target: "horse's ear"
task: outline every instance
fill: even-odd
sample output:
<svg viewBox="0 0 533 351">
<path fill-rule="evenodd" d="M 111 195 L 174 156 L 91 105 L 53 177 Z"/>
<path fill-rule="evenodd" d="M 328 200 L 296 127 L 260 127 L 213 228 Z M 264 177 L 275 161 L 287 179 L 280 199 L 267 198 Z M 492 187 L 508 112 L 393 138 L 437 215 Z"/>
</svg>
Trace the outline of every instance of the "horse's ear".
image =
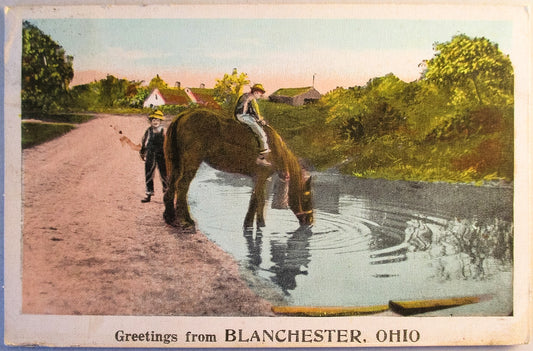
<svg viewBox="0 0 533 351">
<path fill-rule="evenodd" d="M 305 183 L 306 188 L 309 189 L 311 188 L 311 184 L 312 176 L 309 176 Z"/>
</svg>

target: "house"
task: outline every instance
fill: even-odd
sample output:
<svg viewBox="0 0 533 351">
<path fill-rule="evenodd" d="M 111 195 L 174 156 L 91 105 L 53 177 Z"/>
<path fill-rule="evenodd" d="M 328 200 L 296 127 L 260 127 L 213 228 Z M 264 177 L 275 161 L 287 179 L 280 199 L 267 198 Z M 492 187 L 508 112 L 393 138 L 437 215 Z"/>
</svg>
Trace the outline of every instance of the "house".
<svg viewBox="0 0 533 351">
<path fill-rule="evenodd" d="M 216 109 L 220 109 L 220 105 L 216 102 L 213 96 L 213 89 L 209 89 L 202 87 L 200 88 L 187 88 L 185 89 L 188 95 L 194 100 L 193 102 L 203 106 L 212 108 Z"/>
<path fill-rule="evenodd" d="M 273 102 L 285 103 L 294 106 L 299 106 L 310 103 L 318 101 L 322 96 L 317 90 L 312 87 L 304 87 L 300 88 L 283 88 L 279 89 L 269 96 L 269 100 Z"/>
<path fill-rule="evenodd" d="M 180 105 L 185 106 L 191 104 L 196 104 L 212 108 L 221 108 L 213 98 L 211 89 L 201 88 L 171 88 L 161 89 L 155 88 L 144 101 L 143 107 L 153 107 L 165 105 Z"/>
</svg>

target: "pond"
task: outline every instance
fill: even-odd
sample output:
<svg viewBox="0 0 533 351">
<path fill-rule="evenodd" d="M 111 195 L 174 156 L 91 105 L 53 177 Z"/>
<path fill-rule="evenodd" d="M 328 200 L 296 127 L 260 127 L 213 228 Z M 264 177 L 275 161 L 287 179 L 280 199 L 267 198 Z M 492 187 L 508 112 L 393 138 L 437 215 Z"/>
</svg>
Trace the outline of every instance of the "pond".
<svg viewBox="0 0 533 351">
<path fill-rule="evenodd" d="M 289 209 L 271 209 L 272 196 L 267 204 L 265 228 L 244 232 L 242 226 L 251 192 L 252 181 L 246 177 L 219 172 L 203 164 L 189 190 L 189 204 L 199 230 L 236 259 L 249 275 L 266 282 L 284 298 L 282 304 L 308 306 L 366 306 L 386 304 L 391 300 L 410 300 L 470 296 L 483 296 L 482 303 L 433 312 L 427 315 L 512 315 L 512 295 L 513 187 L 496 186 L 486 187 L 440 183 L 426 183 L 360 179 L 333 173 L 313 173 L 313 194 L 316 224 L 310 229 L 299 229 L 297 219 Z M 264 284 L 255 292 L 268 299 Z"/>
</svg>

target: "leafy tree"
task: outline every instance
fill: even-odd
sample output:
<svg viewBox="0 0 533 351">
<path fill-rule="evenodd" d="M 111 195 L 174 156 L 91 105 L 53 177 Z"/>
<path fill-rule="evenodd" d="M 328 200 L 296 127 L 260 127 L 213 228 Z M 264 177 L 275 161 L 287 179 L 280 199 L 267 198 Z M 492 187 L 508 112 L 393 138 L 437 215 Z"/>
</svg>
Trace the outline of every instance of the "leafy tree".
<svg viewBox="0 0 533 351">
<path fill-rule="evenodd" d="M 412 95 L 408 91 L 409 85 L 392 74 L 372 79 L 363 87 L 355 87 L 348 89 L 338 88 L 327 94 L 323 99 L 324 103 L 330 107 L 327 122 L 338 129 L 343 138 L 349 142 L 368 142 L 373 139 L 395 131 L 405 124 L 405 112 L 408 105 L 407 96 Z"/>
<path fill-rule="evenodd" d="M 134 81 L 129 81 L 126 90 L 125 95 L 126 93 L 126 97 L 130 99 L 134 97 L 138 94 L 142 84 L 145 81 L 138 81 L 132 80 Z"/>
<path fill-rule="evenodd" d="M 96 109 L 99 96 L 99 82 L 93 82 L 88 84 L 78 85 L 71 88 L 70 92 L 71 100 L 70 107 L 75 110 L 79 110 L 90 111 Z"/>
<path fill-rule="evenodd" d="M 451 97 L 449 91 L 441 88 L 434 83 L 428 80 L 419 80 L 419 81 L 408 83 L 415 92 L 413 97 L 408 99 L 409 103 L 407 107 L 404 111 L 405 113 L 407 126 L 412 136 L 413 140 L 419 141 L 423 140 L 435 129 L 450 122 L 455 117 L 456 107 L 450 103 Z"/>
<path fill-rule="evenodd" d="M 74 75 L 73 66 L 73 57 L 65 54 L 65 50 L 49 36 L 45 34 L 39 29 L 28 21 L 24 21 L 22 37 L 23 41 L 22 48 L 22 65 L 21 69 L 22 73 L 21 91 L 22 111 L 39 111 L 48 112 L 60 109 L 65 103 L 68 96 L 68 86 Z"/>
<path fill-rule="evenodd" d="M 133 107 L 138 108 L 142 108 L 145 100 L 150 95 L 151 91 L 148 87 L 145 87 L 137 86 L 136 92 L 135 94 L 129 101 L 130 106 Z"/>
<path fill-rule="evenodd" d="M 71 100 L 70 107 L 76 110 L 100 110 L 113 107 L 128 107 L 141 108 L 146 97 L 150 92 L 147 87 L 141 87 L 142 81 L 132 81 L 125 79 L 120 79 L 112 75 L 107 75 L 106 78 L 86 84 L 74 86 L 70 90 Z"/>
<path fill-rule="evenodd" d="M 149 90 L 151 91 L 156 88 L 159 89 L 165 89 L 169 87 L 167 83 L 157 74 L 156 77 L 152 78 L 148 86 Z"/>
<path fill-rule="evenodd" d="M 234 68 L 231 75 L 227 74 L 226 73 L 222 79 L 217 79 L 216 83 L 214 87 L 214 91 L 213 95 L 216 101 L 221 105 L 222 109 L 228 111 L 232 111 L 236 103 L 238 98 L 243 92 L 243 87 L 250 83 L 250 82 L 246 73 L 241 73 L 239 74 L 236 68 Z"/>
<path fill-rule="evenodd" d="M 99 81 L 99 94 L 98 100 L 101 107 L 106 107 L 123 106 L 127 105 L 126 93 L 130 83 L 127 79 L 120 79 L 108 74 L 106 78 Z"/>
<path fill-rule="evenodd" d="M 485 38 L 471 38 L 463 34 L 453 36 L 451 42 L 436 43 L 434 47 L 436 54 L 431 60 L 427 61 L 427 70 L 424 74 L 425 78 L 440 86 L 450 90 L 455 100 L 455 104 L 466 104 L 474 102 L 478 105 L 493 104 L 507 104 L 512 103 L 513 87 L 514 78 L 512 65 L 510 59 L 499 50 L 498 45 Z"/>
</svg>

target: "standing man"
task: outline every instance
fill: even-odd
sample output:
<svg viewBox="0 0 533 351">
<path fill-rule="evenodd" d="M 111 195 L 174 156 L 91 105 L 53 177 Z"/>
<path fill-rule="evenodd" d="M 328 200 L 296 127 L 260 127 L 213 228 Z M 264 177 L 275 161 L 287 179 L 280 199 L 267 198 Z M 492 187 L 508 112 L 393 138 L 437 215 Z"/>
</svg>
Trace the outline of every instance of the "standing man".
<svg viewBox="0 0 533 351">
<path fill-rule="evenodd" d="M 270 152 L 267 136 L 262 127 L 267 124 L 260 113 L 258 104 L 256 100 L 266 92 L 261 84 L 256 84 L 252 86 L 250 93 L 245 93 L 239 97 L 234 113 L 235 116 L 238 121 L 247 125 L 253 132 L 256 136 L 260 147 L 259 155 L 256 161 L 257 164 L 263 166 L 270 166 L 271 164 L 265 159 L 265 155 Z"/>
<path fill-rule="evenodd" d="M 140 201 L 144 203 L 150 202 L 152 194 L 154 196 L 154 177 L 156 166 L 158 168 L 163 188 L 163 192 L 166 192 L 168 186 L 164 152 L 164 140 L 165 136 L 164 129 L 161 123 L 164 119 L 164 114 L 158 110 L 149 115 L 150 127 L 146 130 L 142 139 L 140 154 L 141 158 L 145 161 L 145 169 L 146 197 Z"/>
</svg>

